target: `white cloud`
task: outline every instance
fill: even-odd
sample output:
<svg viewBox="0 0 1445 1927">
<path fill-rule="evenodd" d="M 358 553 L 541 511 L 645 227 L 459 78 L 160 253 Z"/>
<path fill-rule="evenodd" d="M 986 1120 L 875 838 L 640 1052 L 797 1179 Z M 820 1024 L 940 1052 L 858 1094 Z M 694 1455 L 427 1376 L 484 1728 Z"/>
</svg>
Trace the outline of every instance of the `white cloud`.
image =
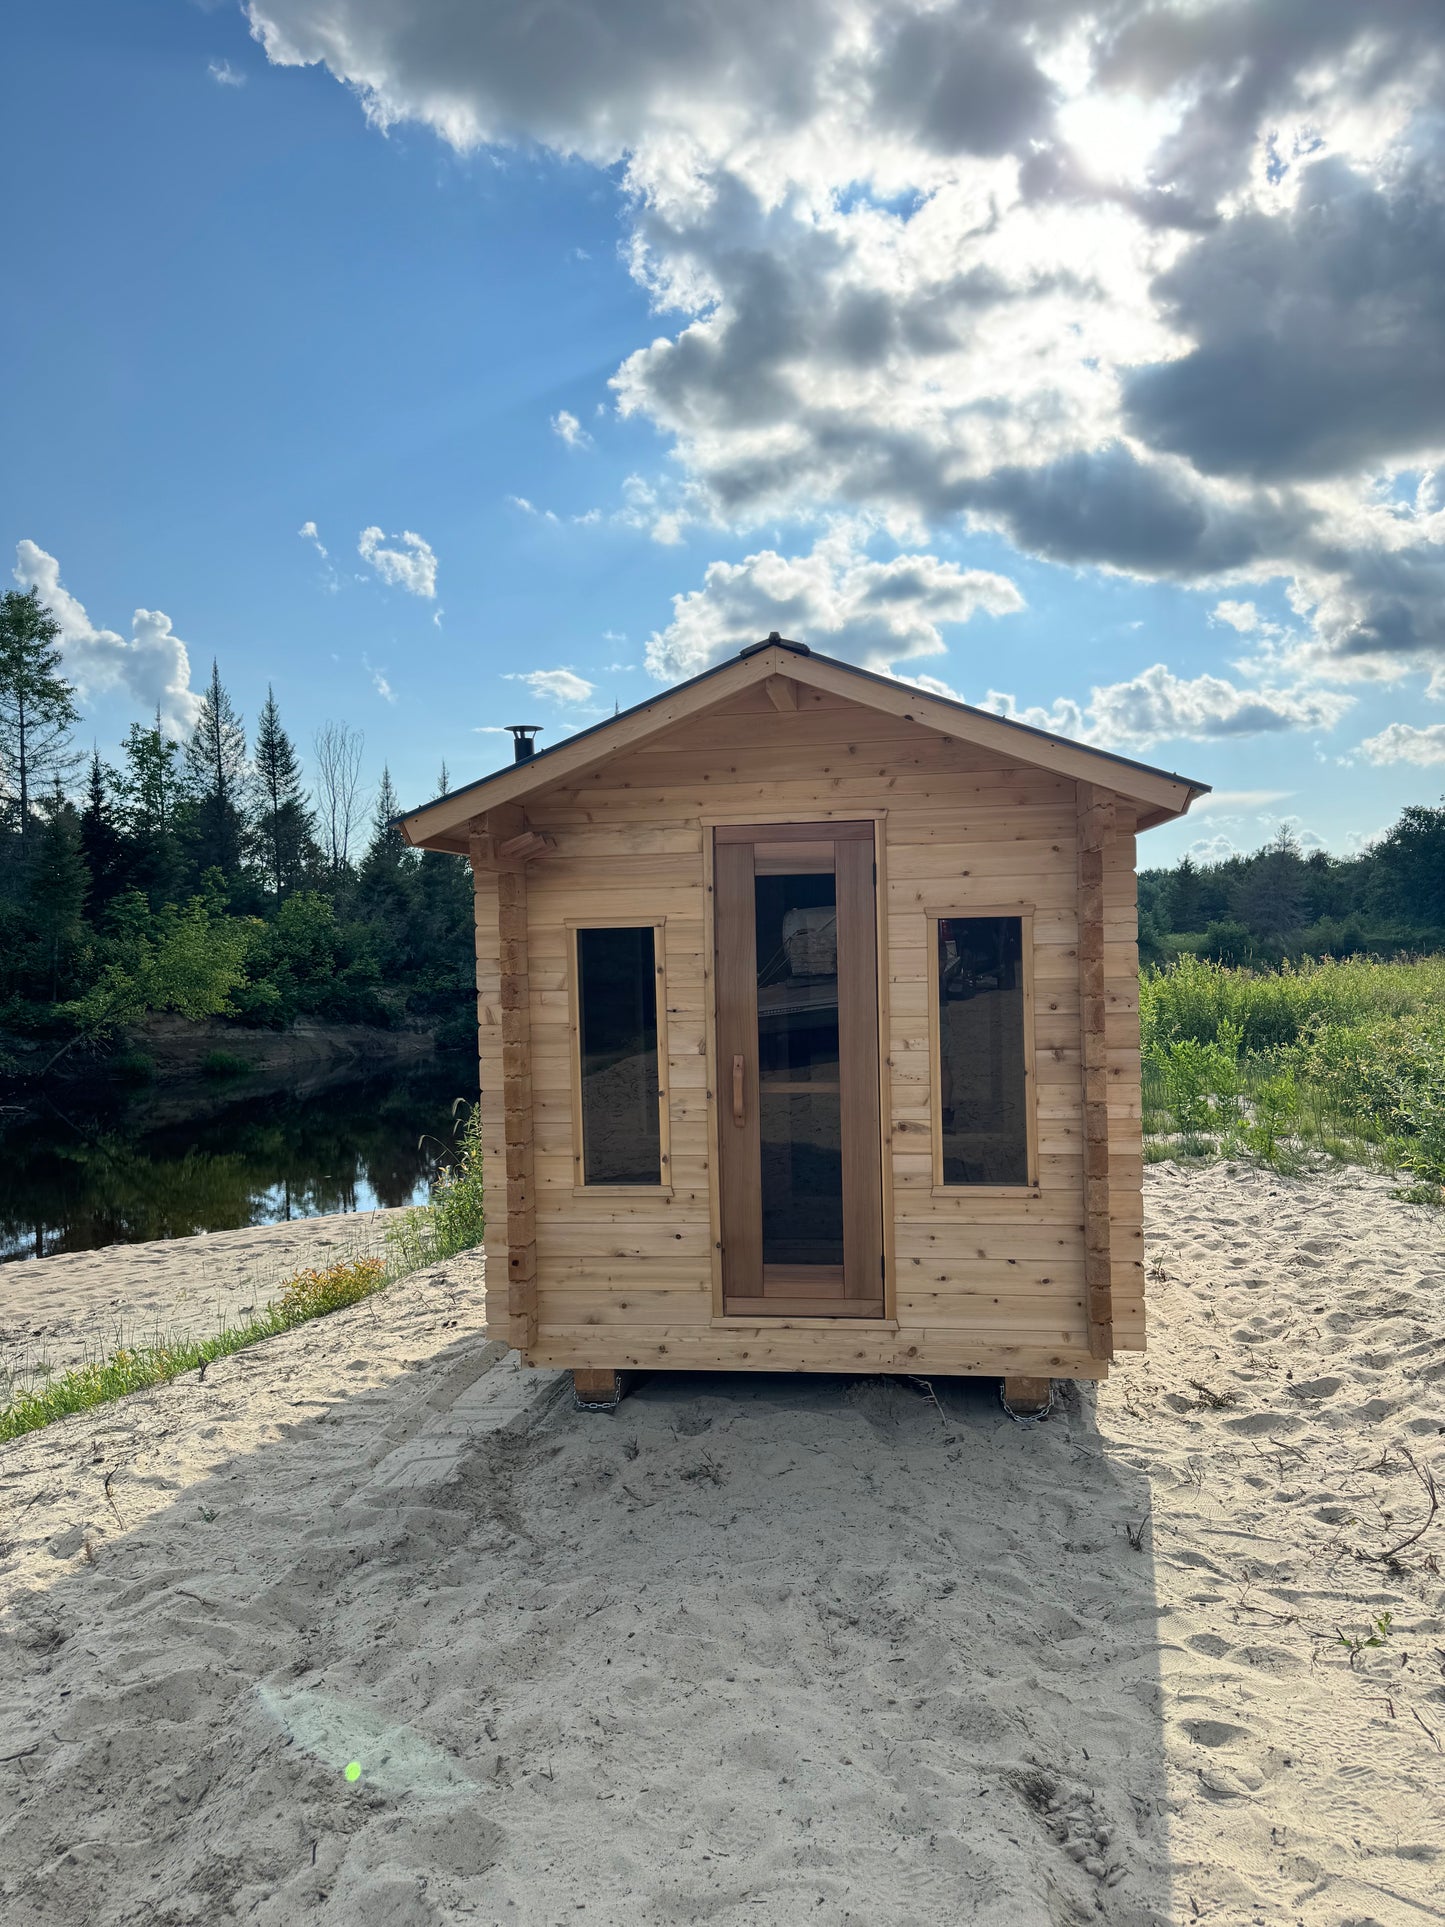
<svg viewBox="0 0 1445 1927">
<path fill-rule="evenodd" d="M 571 448 L 586 448 L 592 446 L 592 437 L 583 428 L 575 415 L 565 409 L 559 411 L 550 418 L 552 430 Z"/>
<path fill-rule="evenodd" d="M 1349 696 L 1306 689 L 1241 690 L 1225 680 L 1206 675 L 1191 679 L 1179 679 L 1160 663 L 1131 679 L 1093 688 L 1087 704 L 1062 696 L 1049 705 L 1020 705 L 1014 695 L 990 688 L 973 706 L 1049 733 L 1121 751 L 1144 749 L 1168 740 L 1206 740 L 1333 726 L 1353 703 Z M 1222 791 L 1196 804 L 1194 808 L 1260 809 L 1291 794 L 1287 790 Z M 938 678 L 924 674 L 898 678 L 927 691 L 959 702 L 972 700 Z"/>
<path fill-rule="evenodd" d="M 1185 853 L 1197 864 L 1210 864 L 1219 863 L 1241 853 L 1239 848 L 1229 836 L 1221 832 L 1210 837 L 1197 839 L 1189 845 Z"/>
<path fill-rule="evenodd" d="M 833 655 L 876 668 L 945 651 L 941 626 L 966 622 L 979 611 L 1001 616 L 1024 608 L 1023 598 L 1010 580 L 992 572 L 965 569 L 931 555 L 907 554 L 877 562 L 860 547 L 861 530 L 844 522 L 820 538 L 808 555 L 786 557 L 771 549 L 756 552 L 738 563 L 714 562 L 707 568 L 702 589 L 673 597 L 674 620 L 647 643 L 647 667 L 664 681 L 691 675 L 775 629 Z"/>
<path fill-rule="evenodd" d="M 363 654 L 362 663 L 369 676 L 376 694 L 389 705 L 395 706 L 398 699 L 386 673 L 372 665 L 367 656 Z"/>
<path fill-rule="evenodd" d="M 989 689 L 978 706 L 1006 718 L 1049 733 L 1082 740 L 1089 735 L 1089 724 L 1079 704 L 1068 698 L 1058 698 L 1048 710 L 1038 705 L 1019 706 L 1014 695 Z M 926 685 L 928 679 L 919 679 Z"/>
<path fill-rule="evenodd" d="M 1360 745 L 1361 752 L 1373 763 L 1379 765 L 1404 763 L 1425 766 L 1445 764 L 1445 724 L 1436 724 L 1421 728 L 1403 723 L 1392 723 L 1375 736 L 1365 739 Z"/>
<path fill-rule="evenodd" d="M 587 702 L 594 693 L 595 685 L 565 667 L 524 672 L 508 675 L 504 679 L 522 681 L 537 696 L 565 705 L 578 705 Z"/>
<path fill-rule="evenodd" d="M 1254 790 L 1216 790 L 1198 798 L 1191 807 L 1191 814 L 1212 813 L 1250 814 L 1266 809 L 1276 802 L 1288 799 L 1294 792 L 1286 790 L 1258 789 Z"/>
<path fill-rule="evenodd" d="M 1246 600 L 1220 600 L 1211 613 L 1211 622 L 1226 624 L 1242 634 L 1249 634 L 1259 631 L 1262 625 L 1262 619 L 1254 602 Z"/>
<path fill-rule="evenodd" d="M 385 582 L 401 587 L 411 594 L 427 599 L 434 598 L 436 591 L 437 559 L 429 544 L 418 534 L 408 530 L 391 539 L 404 545 L 401 549 L 381 547 L 385 537 L 382 528 L 372 525 L 363 530 L 358 539 L 358 553 Z"/>
<path fill-rule="evenodd" d="M 511 494 L 506 499 L 514 506 L 527 515 L 556 524 L 559 518 L 553 511 L 540 509 L 527 498 L 521 495 Z"/>
<path fill-rule="evenodd" d="M 329 552 L 320 539 L 316 520 L 307 520 L 297 532 L 299 537 L 308 541 L 313 545 L 322 558 L 329 558 Z"/>
<path fill-rule="evenodd" d="M 83 698 L 121 691 L 140 709 L 150 713 L 159 708 L 166 728 L 177 734 L 188 734 L 199 714 L 200 700 L 189 687 L 190 662 L 187 644 L 174 633 L 171 620 L 163 611 L 138 608 L 133 613 L 131 642 L 112 630 L 94 627 L 83 605 L 62 585 L 57 559 L 28 539 L 18 542 L 14 578 L 22 588 L 35 588 L 58 622 L 64 671 Z"/>
<path fill-rule="evenodd" d="M 637 522 L 666 544 L 695 522 L 756 529 L 775 513 L 852 512 L 995 529 L 1030 555 L 1223 592 L 1286 582 L 1330 672 L 1343 679 L 1445 657 L 1445 511 L 1424 486 L 1410 503 L 1382 497 L 1379 480 L 1425 468 L 1445 454 L 1445 184 L 1436 143 L 1445 51 L 1435 9 L 1413 0 L 1309 7 L 1231 0 L 733 0 L 678 9 L 670 0 L 575 0 L 563 34 L 532 31 L 528 9 L 373 0 L 247 0 L 253 33 L 274 64 L 323 64 L 356 93 L 376 126 L 420 121 L 461 151 L 506 142 L 578 157 L 622 175 L 631 270 L 666 320 L 616 371 L 617 404 L 670 437 L 681 465 L 676 501 L 632 505 Z"/>
<path fill-rule="evenodd" d="M 1206 674 L 1188 680 L 1174 675 L 1164 664 L 1156 664 L 1129 680 L 1093 689 L 1090 700 L 1090 739 L 1101 744 L 1148 744 L 1174 738 L 1210 739 L 1334 727 L 1353 704 L 1353 698 L 1341 693 L 1308 687 L 1241 689 L 1225 679 Z"/>
<path fill-rule="evenodd" d="M 208 65 L 208 71 L 213 80 L 220 85 L 232 88 L 240 88 L 245 86 L 247 77 L 245 73 L 232 67 L 228 60 L 222 58 L 211 60 Z"/>
</svg>

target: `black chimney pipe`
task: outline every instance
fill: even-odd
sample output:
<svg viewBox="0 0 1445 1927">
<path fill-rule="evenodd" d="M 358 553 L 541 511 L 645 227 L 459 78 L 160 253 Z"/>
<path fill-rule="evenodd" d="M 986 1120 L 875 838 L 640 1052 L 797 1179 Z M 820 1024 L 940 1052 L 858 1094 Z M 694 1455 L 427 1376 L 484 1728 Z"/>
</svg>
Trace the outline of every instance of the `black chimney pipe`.
<svg viewBox="0 0 1445 1927">
<path fill-rule="evenodd" d="M 530 759 L 534 753 L 534 739 L 544 726 L 536 725 L 508 725 L 507 728 L 514 738 L 514 763 L 521 763 Z"/>
</svg>

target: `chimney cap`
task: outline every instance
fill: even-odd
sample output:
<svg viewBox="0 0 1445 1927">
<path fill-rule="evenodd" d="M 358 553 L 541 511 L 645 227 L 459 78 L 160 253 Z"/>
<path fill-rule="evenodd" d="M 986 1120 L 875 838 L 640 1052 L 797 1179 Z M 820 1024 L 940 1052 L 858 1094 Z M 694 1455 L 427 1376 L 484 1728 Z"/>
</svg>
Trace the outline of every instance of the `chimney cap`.
<svg viewBox="0 0 1445 1927">
<path fill-rule="evenodd" d="M 544 725 L 505 725 L 514 738 L 514 761 L 519 763 L 531 759 L 535 752 L 534 739 L 544 729 Z"/>
<path fill-rule="evenodd" d="M 739 659 L 746 659 L 770 647 L 778 647 L 803 656 L 808 656 L 811 652 L 807 644 L 782 637 L 777 631 L 773 631 L 763 640 L 746 646 L 739 651 Z"/>
</svg>

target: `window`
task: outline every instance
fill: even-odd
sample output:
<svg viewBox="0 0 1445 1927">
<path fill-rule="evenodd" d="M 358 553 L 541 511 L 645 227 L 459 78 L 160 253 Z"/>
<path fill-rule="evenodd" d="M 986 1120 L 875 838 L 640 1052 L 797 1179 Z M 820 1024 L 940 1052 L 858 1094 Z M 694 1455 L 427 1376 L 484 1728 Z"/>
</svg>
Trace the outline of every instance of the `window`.
<svg viewBox="0 0 1445 1927">
<path fill-rule="evenodd" d="M 955 916 L 939 914 L 932 918 L 934 936 L 935 1182 L 947 1186 L 1027 1187 L 1034 1179 L 1031 1055 L 1030 917 L 1024 914 Z"/>
<path fill-rule="evenodd" d="M 659 1074 L 658 990 L 660 970 L 659 930 L 649 927 L 580 927 L 575 930 L 575 1020 L 577 1039 L 576 1165 L 578 1182 L 590 1186 L 659 1186 L 664 1183 L 663 1106 Z"/>
</svg>

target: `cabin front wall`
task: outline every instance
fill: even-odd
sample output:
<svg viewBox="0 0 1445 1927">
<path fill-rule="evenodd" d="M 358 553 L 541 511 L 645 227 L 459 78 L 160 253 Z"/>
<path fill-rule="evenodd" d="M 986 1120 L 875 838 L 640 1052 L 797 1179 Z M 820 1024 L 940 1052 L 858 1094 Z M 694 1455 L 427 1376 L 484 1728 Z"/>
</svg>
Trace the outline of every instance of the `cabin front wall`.
<svg viewBox="0 0 1445 1927">
<path fill-rule="evenodd" d="M 489 1329 L 540 1365 L 574 1368 L 757 1368 L 1103 1377 L 1107 1362 L 1090 1355 L 1085 1286 L 1076 783 L 796 683 L 797 710 L 776 708 L 765 687 L 527 802 L 525 826 L 553 838 L 553 848 L 516 879 L 478 862 L 476 873 L 479 1030 L 488 1223 Z M 710 827 L 719 821 L 797 822 L 828 817 L 877 819 L 887 1315 L 881 1321 L 734 1320 L 721 1317 L 711 1014 Z M 1038 1186 L 1025 1192 L 940 1193 L 934 1182 L 928 909 L 997 911 L 1017 904 L 1032 908 Z M 577 1185 L 569 929 L 585 920 L 663 925 L 668 1174 L 663 1190 L 619 1196 Z M 1104 928 L 1114 1346 L 1144 1346 L 1138 1005 L 1133 818 L 1121 803 L 1106 855 Z M 514 1140 L 509 1171 L 505 1113 L 508 1094 L 530 1105 L 530 1173 Z M 503 1005 L 520 960 L 525 965 L 526 1046 Z M 534 1255 L 507 1245 L 510 1225 L 535 1239 Z"/>
</svg>

